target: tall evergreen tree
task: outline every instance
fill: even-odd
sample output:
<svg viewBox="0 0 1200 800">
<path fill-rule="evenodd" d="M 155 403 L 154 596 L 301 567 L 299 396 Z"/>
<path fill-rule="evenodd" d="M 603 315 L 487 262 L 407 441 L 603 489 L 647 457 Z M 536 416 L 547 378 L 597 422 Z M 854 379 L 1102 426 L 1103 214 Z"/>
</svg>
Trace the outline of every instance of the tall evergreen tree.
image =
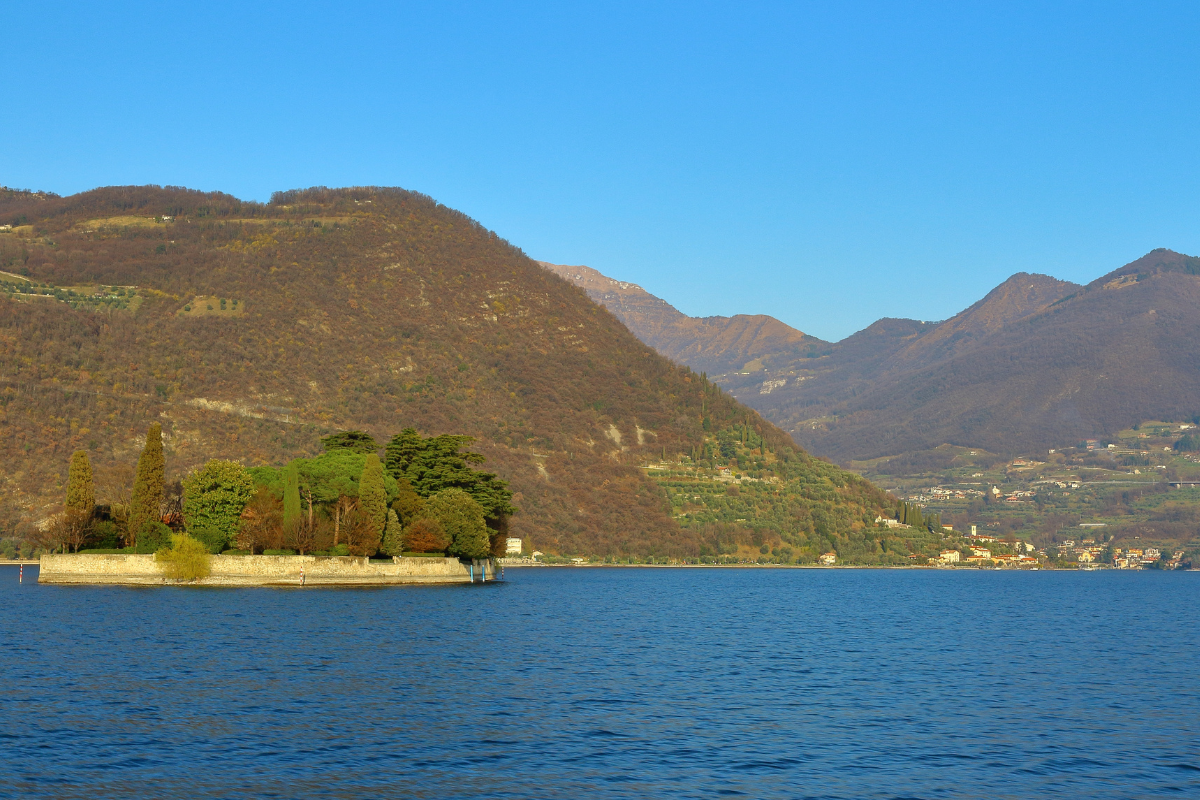
<svg viewBox="0 0 1200 800">
<path fill-rule="evenodd" d="M 143 451 L 138 461 L 128 519 L 127 545 L 136 546 L 139 532 L 148 523 L 158 522 L 163 494 L 165 460 L 162 447 L 161 426 L 157 421 L 150 426 Z"/>
<path fill-rule="evenodd" d="M 68 511 L 83 519 L 90 519 L 94 511 L 95 499 L 93 473 L 87 453 L 83 450 L 78 450 L 73 453 L 70 463 L 68 477 L 68 485 L 65 505 Z"/>
<path fill-rule="evenodd" d="M 915 504 L 909 504 L 908 509 L 908 524 L 913 527 L 920 528 L 925 526 L 925 522 L 919 506 Z"/>
<path fill-rule="evenodd" d="M 389 509 L 387 515 L 387 521 L 385 525 L 381 549 L 386 555 L 395 556 L 402 556 L 404 547 L 402 529 L 396 510 Z"/>
<path fill-rule="evenodd" d="M 359 485 L 359 508 L 367 523 L 369 544 L 379 543 L 384 527 L 387 520 L 387 496 L 384 484 L 383 466 L 376 454 L 372 452 L 367 455 Z"/>
</svg>

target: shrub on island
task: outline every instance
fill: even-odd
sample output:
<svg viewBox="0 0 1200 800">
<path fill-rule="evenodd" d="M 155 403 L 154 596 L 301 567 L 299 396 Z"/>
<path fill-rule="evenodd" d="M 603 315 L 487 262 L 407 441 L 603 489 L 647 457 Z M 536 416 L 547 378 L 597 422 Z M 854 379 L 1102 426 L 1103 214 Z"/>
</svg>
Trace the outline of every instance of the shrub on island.
<svg viewBox="0 0 1200 800">
<path fill-rule="evenodd" d="M 185 534 L 170 534 L 171 546 L 163 548 L 156 552 L 155 559 L 168 579 L 180 581 L 194 581 L 211 575 L 210 554 L 207 546 L 198 540 Z"/>
</svg>

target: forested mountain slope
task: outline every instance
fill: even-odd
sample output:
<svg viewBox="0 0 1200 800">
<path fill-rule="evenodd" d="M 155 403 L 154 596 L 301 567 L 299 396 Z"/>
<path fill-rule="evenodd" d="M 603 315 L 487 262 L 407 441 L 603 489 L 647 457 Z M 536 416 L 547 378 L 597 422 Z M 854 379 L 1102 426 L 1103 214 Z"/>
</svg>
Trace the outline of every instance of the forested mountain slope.
<svg viewBox="0 0 1200 800">
<path fill-rule="evenodd" d="M 764 463 L 786 461 L 795 479 L 828 488 L 821 501 L 844 535 L 883 508 L 887 498 L 864 481 L 806 456 L 783 433 L 694 374 L 656 354 L 584 294 L 472 220 L 421 195 L 394 189 L 305 190 L 278 194 L 266 205 L 182 189 L 125 186 L 65 197 L 14 192 L 0 193 L 0 222 L 15 225 L 0 236 L 0 391 L 0 475 L 9 505 L 40 514 L 61 496 L 68 458 L 76 447 L 90 451 L 102 497 L 121 494 L 149 422 L 162 422 L 169 480 L 214 456 L 268 465 L 320 451 L 319 436 L 336 430 L 363 429 L 382 441 L 410 425 L 427 435 L 451 433 L 478 437 L 474 447 L 515 491 L 511 531 L 543 551 L 570 554 L 694 555 L 703 545 L 704 529 L 680 527 L 665 490 L 640 468 L 647 462 L 712 452 L 717 432 L 737 429 L 754 438 Z"/>
</svg>

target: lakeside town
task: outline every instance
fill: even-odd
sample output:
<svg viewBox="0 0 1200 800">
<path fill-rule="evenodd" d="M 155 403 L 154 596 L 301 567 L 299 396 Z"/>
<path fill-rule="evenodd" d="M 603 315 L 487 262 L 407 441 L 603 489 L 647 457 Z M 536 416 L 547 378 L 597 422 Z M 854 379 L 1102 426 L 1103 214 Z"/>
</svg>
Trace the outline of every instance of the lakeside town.
<svg viewBox="0 0 1200 800">
<path fill-rule="evenodd" d="M 1139 569 L 1183 569 L 1196 559 L 1194 534 L 1200 507 L 1200 438 L 1196 420 L 1171 422 L 1149 421 L 1107 439 L 1091 439 L 1036 454 L 1006 459 L 980 449 L 946 445 L 889 465 L 888 459 L 856 463 L 854 468 L 904 500 L 940 517 L 948 533 L 947 550 L 933 558 L 940 565 L 1002 566 Z M 957 536 L 953 531 L 971 530 L 975 535 Z"/>
</svg>

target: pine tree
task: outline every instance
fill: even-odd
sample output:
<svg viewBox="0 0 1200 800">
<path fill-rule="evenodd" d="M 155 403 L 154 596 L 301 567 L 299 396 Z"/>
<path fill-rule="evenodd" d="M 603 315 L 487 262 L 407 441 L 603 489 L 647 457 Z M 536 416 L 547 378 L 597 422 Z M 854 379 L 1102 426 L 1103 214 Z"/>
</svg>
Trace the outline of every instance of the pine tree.
<svg viewBox="0 0 1200 800">
<path fill-rule="evenodd" d="M 146 443 L 138 461 L 128 520 L 127 545 L 136 546 L 140 529 L 146 524 L 159 521 L 164 481 L 164 459 L 161 436 L 161 424 L 153 423 L 148 430 Z"/>
<path fill-rule="evenodd" d="M 92 468 L 86 451 L 78 450 L 73 453 L 69 466 L 68 485 L 65 505 L 68 511 L 83 519 L 90 519 L 94 511 L 95 499 Z"/>
<path fill-rule="evenodd" d="M 371 453 L 366 456 L 366 460 L 359 484 L 359 508 L 367 522 L 368 549 L 379 541 L 387 521 L 387 506 L 383 467 L 377 454 Z"/>
</svg>

